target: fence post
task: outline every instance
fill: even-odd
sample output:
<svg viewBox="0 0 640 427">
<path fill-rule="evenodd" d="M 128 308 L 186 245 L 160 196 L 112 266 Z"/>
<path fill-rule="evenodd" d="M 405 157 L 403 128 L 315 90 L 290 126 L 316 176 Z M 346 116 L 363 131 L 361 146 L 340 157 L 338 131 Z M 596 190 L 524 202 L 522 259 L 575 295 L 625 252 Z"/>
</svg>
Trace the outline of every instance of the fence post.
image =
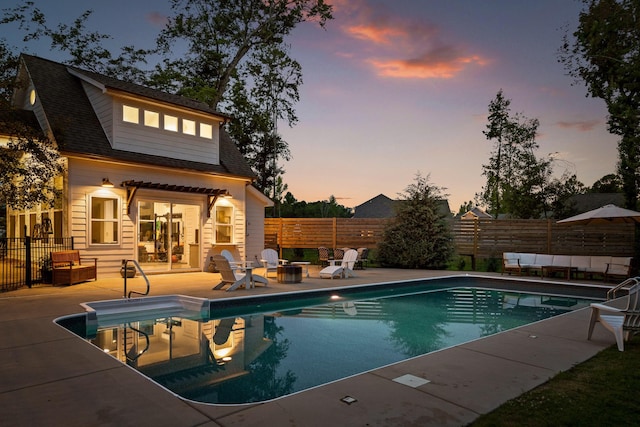
<svg viewBox="0 0 640 427">
<path fill-rule="evenodd" d="M 337 246 L 337 218 L 335 217 L 333 217 L 332 222 L 332 226 L 333 230 L 332 235 L 332 247 L 335 249 Z"/>
<path fill-rule="evenodd" d="M 473 249 L 472 260 L 471 258 L 472 264 L 472 270 L 476 272 L 476 261 L 478 252 L 479 230 L 479 220 L 478 218 L 474 218 L 474 232 Z"/>
<path fill-rule="evenodd" d="M 31 288 L 32 286 L 32 265 L 31 242 L 31 237 L 25 234 L 25 280 L 28 287 Z M 26 231 L 26 225 L 25 228 Z"/>
</svg>

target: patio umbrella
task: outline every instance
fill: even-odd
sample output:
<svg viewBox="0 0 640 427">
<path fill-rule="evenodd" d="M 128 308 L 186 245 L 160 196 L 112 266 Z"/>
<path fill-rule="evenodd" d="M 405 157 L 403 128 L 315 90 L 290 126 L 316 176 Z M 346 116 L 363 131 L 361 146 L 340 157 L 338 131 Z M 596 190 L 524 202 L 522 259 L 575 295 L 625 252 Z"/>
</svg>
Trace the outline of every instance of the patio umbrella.
<svg viewBox="0 0 640 427">
<path fill-rule="evenodd" d="M 599 224 L 622 223 L 640 223 L 640 212 L 635 211 L 622 208 L 612 204 L 608 204 L 599 208 L 574 216 L 558 221 L 556 222 L 559 224 L 584 225 Z"/>
</svg>

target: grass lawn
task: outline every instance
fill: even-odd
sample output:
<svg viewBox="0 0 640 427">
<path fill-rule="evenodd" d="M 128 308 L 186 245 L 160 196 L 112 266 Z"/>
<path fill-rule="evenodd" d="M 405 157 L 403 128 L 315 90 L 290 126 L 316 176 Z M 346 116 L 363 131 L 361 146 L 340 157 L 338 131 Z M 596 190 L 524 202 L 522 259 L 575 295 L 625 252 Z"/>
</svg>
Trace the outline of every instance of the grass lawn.
<svg viewBox="0 0 640 427">
<path fill-rule="evenodd" d="M 506 403 L 494 411 L 479 418 L 470 425 L 474 427 L 483 426 L 621 426 L 640 425 L 640 399 L 636 399 L 636 395 L 640 390 L 640 336 L 625 344 L 625 352 L 619 352 L 616 346 L 610 347 L 589 360 L 571 369 L 556 376 L 546 383 Z"/>
</svg>

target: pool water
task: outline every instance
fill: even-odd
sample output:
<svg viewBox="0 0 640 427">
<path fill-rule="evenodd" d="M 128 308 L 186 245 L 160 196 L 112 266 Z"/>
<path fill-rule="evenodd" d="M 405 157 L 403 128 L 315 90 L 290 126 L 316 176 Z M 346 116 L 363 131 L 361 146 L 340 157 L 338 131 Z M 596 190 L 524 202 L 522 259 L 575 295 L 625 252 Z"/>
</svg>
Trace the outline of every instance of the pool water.
<svg viewBox="0 0 640 427">
<path fill-rule="evenodd" d="M 184 398 L 208 403 L 237 404 L 269 400 L 458 344 L 527 324 L 587 306 L 592 300 L 582 298 L 520 293 L 499 290 L 471 288 L 448 289 L 380 297 L 368 294 L 366 299 L 351 299 L 339 297 L 332 302 L 299 307 L 299 302 L 289 300 L 250 311 L 244 305 L 235 315 L 232 308 L 224 309 L 224 318 L 199 319 L 167 316 L 100 327 L 94 337 L 87 338 L 95 345 Z"/>
</svg>

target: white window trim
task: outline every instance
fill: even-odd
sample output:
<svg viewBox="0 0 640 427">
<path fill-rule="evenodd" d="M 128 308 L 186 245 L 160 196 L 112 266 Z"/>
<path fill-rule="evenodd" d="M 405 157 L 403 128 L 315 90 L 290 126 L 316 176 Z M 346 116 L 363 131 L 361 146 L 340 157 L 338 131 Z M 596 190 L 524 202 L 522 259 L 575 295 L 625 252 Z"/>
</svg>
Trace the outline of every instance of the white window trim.
<svg viewBox="0 0 640 427">
<path fill-rule="evenodd" d="M 235 206 L 231 203 L 227 202 L 223 200 L 223 201 L 216 203 L 214 207 L 213 235 L 213 239 L 216 244 L 235 244 L 236 242 L 235 217 L 236 213 Z M 218 225 L 224 226 L 228 226 L 231 231 L 230 242 L 218 242 L 217 237 L 217 229 Z M 230 223 L 218 223 L 217 218 L 217 211 L 218 207 L 231 208 L 231 216 Z"/>
<path fill-rule="evenodd" d="M 87 224 L 86 231 L 87 245 L 95 247 L 120 247 L 122 244 L 122 222 L 121 197 L 111 192 L 107 193 L 99 192 L 88 195 L 87 206 Z M 117 223 L 117 231 L 118 237 L 117 241 L 109 243 L 93 243 L 92 228 L 93 223 L 92 212 L 92 203 L 94 198 L 108 199 L 112 199 L 116 201 L 116 211 L 118 215 L 117 219 L 113 220 L 103 220 L 103 222 L 113 222 Z"/>
</svg>

